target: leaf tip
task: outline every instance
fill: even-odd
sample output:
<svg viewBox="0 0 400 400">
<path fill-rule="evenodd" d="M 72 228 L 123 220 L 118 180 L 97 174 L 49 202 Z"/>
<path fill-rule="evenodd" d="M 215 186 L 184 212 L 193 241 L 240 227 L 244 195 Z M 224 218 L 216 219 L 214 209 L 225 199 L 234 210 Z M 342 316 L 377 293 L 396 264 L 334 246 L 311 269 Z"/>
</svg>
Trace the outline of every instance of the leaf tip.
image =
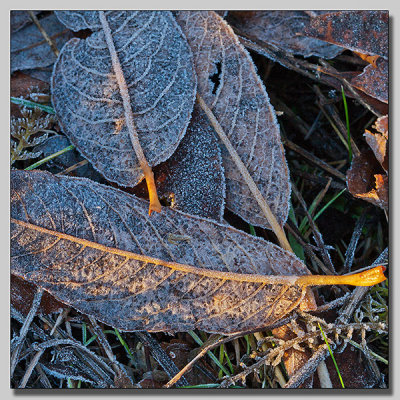
<svg viewBox="0 0 400 400">
<path fill-rule="evenodd" d="M 385 275 L 384 276 L 384 271 L 387 270 L 385 266 L 381 265 L 355 275 L 358 275 L 357 280 L 358 278 L 358 282 L 357 286 L 372 286 L 376 284 L 378 284 L 386 280 L 387 279 Z"/>
</svg>

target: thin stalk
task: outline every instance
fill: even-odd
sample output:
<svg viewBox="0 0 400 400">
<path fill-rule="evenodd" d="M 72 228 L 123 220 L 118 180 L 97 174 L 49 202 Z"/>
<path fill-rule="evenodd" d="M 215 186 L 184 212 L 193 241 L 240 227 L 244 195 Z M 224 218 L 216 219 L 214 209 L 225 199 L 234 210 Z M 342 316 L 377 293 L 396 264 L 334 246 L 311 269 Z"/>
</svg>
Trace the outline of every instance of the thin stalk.
<svg viewBox="0 0 400 400">
<path fill-rule="evenodd" d="M 347 142 L 348 146 L 349 162 L 351 163 L 353 155 L 352 152 L 351 141 L 350 126 L 349 119 L 348 108 L 345 93 L 342 85 L 341 87 L 342 95 L 345 113 L 346 122 L 347 132 Z"/>
<path fill-rule="evenodd" d="M 49 161 L 55 158 L 60 155 L 65 153 L 75 148 L 75 146 L 74 145 L 70 145 L 63 149 L 44 158 L 31 165 L 24 169 L 27 170 L 25 171 L 32 170 Z"/>
<path fill-rule="evenodd" d="M 327 346 L 331 357 L 338 375 L 340 381 L 343 389 L 344 388 L 345 388 L 342 377 L 340 373 L 339 369 L 332 351 L 326 336 L 319 322 L 318 321 L 318 325 L 324 340 Z"/>
<path fill-rule="evenodd" d="M 278 240 L 282 248 L 288 251 L 293 252 L 287 239 L 284 231 L 276 219 L 269 206 L 266 202 L 261 193 L 247 169 L 229 140 L 215 116 L 199 94 L 197 94 L 197 101 L 207 116 L 209 120 L 225 146 L 248 186 L 251 192 L 259 205 Z"/>
<path fill-rule="evenodd" d="M 104 11 L 99 11 L 99 16 L 107 43 L 111 58 L 113 67 L 116 77 L 123 102 L 126 122 L 132 144 L 145 178 L 147 185 L 150 200 L 149 215 L 154 211 L 159 212 L 161 211 L 161 205 L 159 201 L 156 189 L 153 172 L 147 161 L 140 143 L 134 121 L 130 98 L 127 85 L 115 47 L 110 27 L 106 18 Z"/>
<path fill-rule="evenodd" d="M 23 221 L 11 218 L 10 222 L 38 232 L 44 233 L 88 247 L 93 248 L 109 253 L 155 265 L 161 265 L 174 270 L 217 279 L 230 280 L 242 282 L 255 282 L 269 284 L 298 285 L 301 286 L 326 285 L 337 285 L 341 284 L 359 286 L 372 286 L 387 279 L 384 275 L 385 267 L 379 266 L 362 272 L 357 274 L 340 276 L 336 275 L 303 275 L 299 276 L 246 274 L 213 270 L 196 267 L 191 265 L 168 261 L 153 257 L 105 246 L 98 243 L 63 233 L 51 230 Z"/>
<path fill-rule="evenodd" d="M 39 30 L 46 41 L 57 58 L 59 55 L 59 51 L 56 46 L 55 44 L 48 35 L 47 33 L 41 25 L 38 19 L 35 14 L 31 11 L 30 10 L 26 12 L 30 15 L 30 17 Z"/>
<path fill-rule="evenodd" d="M 33 109 L 37 108 L 50 114 L 55 114 L 53 107 L 44 105 L 27 100 L 19 98 L 14 97 L 10 97 L 10 101 L 15 104 L 24 106 L 24 107 Z"/>
</svg>

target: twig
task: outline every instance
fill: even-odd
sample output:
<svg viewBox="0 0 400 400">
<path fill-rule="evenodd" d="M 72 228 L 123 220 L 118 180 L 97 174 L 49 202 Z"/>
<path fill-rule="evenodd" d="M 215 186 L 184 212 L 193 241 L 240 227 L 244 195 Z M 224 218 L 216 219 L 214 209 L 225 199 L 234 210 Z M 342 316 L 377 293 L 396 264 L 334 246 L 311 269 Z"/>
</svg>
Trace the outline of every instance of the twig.
<svg viewBox="0 0 400 400">
<path fill-rule="evenodd" d="M 116 374 L 121 374 L 121 371 L 119 367 L 116 362 L 116 357 L 113 352 L 111 347 L 103 331 L 98 324 L 96 320 L 96 319 L 89 315 L 88 316 L 88 317 L 93 329 L 93 331 L 97 336 L 97 340 L 109 359 L 114 370 Z"/>
<path fill-rule="evenodd" d="M 28 367 L 19 386 L 19 388 L 25 388 L 26 385 L 30 377 L 40 358 L 44 352 L 45 350 L 43 349 L 41 350 L 40 350 L 36 353 Z"/>
<path fill-rule="evenodd" d="M 140 143 L 135 125 L 127 84 L 124 75 L 115 47 L 110 27 L 107 21 L 104 11 L 99 11 L 99 16 L 102 26 L 111 57 L 113 67 L 119 87 L 123 103 L 125 114 L 126 123 L 132 144 L 147 183 L 150 202 L 149 211 L 149 215 L 151 215 L 152 211 L 161 212 L 161 205 L 158 198 L 154 178 L 153 172 L 147 161 Z"/>
<path fill-rule="evenodd" d="M 329 379 L 331 378 L 327 379 L 328 376 L 329 378 L 329 372 L 326 366 L 325 362 L 320 362 L 317 367 L 317 372 L 320 382 L 321 387 L 324 388 L 332 388 L 333 386 L 331 380 Z"/>
<path fill-rule="evenodd" d="M 27 318 L 11 304 L 10 305 L 10 313 L 12 318 L 13 318 L 22 324 L 24 324 L 26 319 Z M 48 340 L 50 337 L 40 328 L 35 324 L 31 323 L 30 327 L 33 332 L 42 340 Z M 15 343 L 13 343 L 12 346 L 11 350 L 12 352 L 14 348 L 15 350 Z"/>
<path fill-rule="evenodd" d="M 38 19 L 35 14 L 31 11 L 30 10 L 26 12 L 30 15 L 30 17 L 39 30 L 46 41 L 50 47 L 53 52 L 56 56 L 57 57 L 59 56 L 59 52 L 56 46 L 41 25 Z"/>
<path fill-rule="evenodd" d="M 342 273 L 345 272 L 350 272 L 351 267 L 353 263 L 355 253 L 358 242 L 362 232 L 362 229 L 366 221 L 367 214 L 370 210 L 370 207 L 366 207 L 363 211 L 361 215 L 357 221 L 355 227 L 349 244 L 346 250 L 345 256 L 345 260 Z"/>
<path fill-rule="evenodd" d="M 337 79 L 342 82 L 351 93 L 356 100 L 365 107 L 372 113 L 378 117 L 382 117 L 382 114 L 377 111 L 373 108 L 365 101 L 364 101 L 360 95 L 348 81 L 343 77 L 341 75 L 338 71 L 329 64 L 323 60 L 321 58 L 320 61 L 321 65 L 325 68 L 325 72 L 321 67 L 317 67 L 319 71 L 329 75 L 333 76 Z"/>
<path fill-rule="evenodd" d="M 209 343 L 201 349 L 197 355 L 168 382 L 162 387 L 167 388 L 169 388 L 181 379 L 184 379 L 183 375 L 190 370 L 196 361 L 197 361 L 205 355 L 209 351 L 215 347 L 229 340 L 229 341 L 233 339 L 229 338 L 221 338 L 221 337 L 217 339 L 213 343 Z"/>
<path fill-rule="evenodd" d="M 21 328 L 19 336 L 17 341 L 15 344 L 15 349 L 11 357 L 10 364 L 10 376 L 12 377 L 14 373 L 16 367 L 23 342 L 28 332 L 30 324 L 31 324 L 36 313 L 40 305 L 43 293 L 43 289 L 38 286 L 29 312 Z"/>
<path fill-rule="evenodd" d="M 319 248 L 326 266 L 330 271 L 330 273 L 336 275 L 336 272 L 333 265 L 328 252 L 324 243 L 322 236 L 319 231 L 313 219 L 310 215 L 308 211 L 307 206 L 302 196 L 295 185 L 292 182 L 292 189 L 294 193 L 299 201 L 305 212 L 310 226 L 313 231 L 316 242 Z"/>
<path fill-rule="evenodd" d="M 80 167 L 85 165 L 88 164 L 88 160 L 85 159 L 73 165 L 58 173 L 55 175 L 65 175 Z"/>
<path fill-rule="evenodd" d="M 300 386 L 308 377 L 312 375 L 319 366 L 320 364 L 325 365 L 324 361 L 329 353 L 326 344 L 322 344 L 314 351 L 312 356 L 303 367 L 300 368 L 296 373 L 291 376 L 289 380 L 285 386 L 286 389 L 291 388 L 296 388 Z M 323 382 L 321 382 L 321 388 L 324 381 L 329 386 L 329 382 L 325 373 L 324 367 L 320 367 L 320 371 Z M 332 385 L 331 382 L 329 388 Z"/>
<path fill-rule="evenodd" d="M 288 251 L 293 252 L 284 232 L 282 228 L 277 221 L 269 206 L 266 202 L 261 193 L 238 154 L 232 145 L 229 139 L 224 132 L 221 126 L 216 118 L 201 96 L 197 93 L 197 101 L 205 113 L 223 143 L 248 186 L 251 192 L 259 205 L 278 240 L 282 248 Z"/>
<path fill-rule="evenodd" d="M 325 186 L 330 178 L 327 178 L 306 172 L 299 169 L 293 168 L 291 170 L 291 174 L 294 175 L 301 177 L 311 182 L 317 183 L 319 185 Z M 331 190 L 332 189 L 338 189 L 340 190 L 347 189 L 345 185 L 336 181 L 332 181 L 330 185 Z"/>
<path fill-rule="evenodd" d="M 181 375 L 178 379 L 175 379 L 180 372 L 175 364 L 164 350 L 157 341 L 153 338 L 149 332 L 144 331 L 142 332 L 135 332 L 135 334 L 143 344 L 145 344 L 149 349 L 151 353 L 154 358 L 159 364 L 167 374 L 170 379 L 170 383 L 173 379 L 177 387 L 184 386 L 188 386 L 189 384 L 186 379 L 186 378 Z"/>
<path fill-rule="evenodd" d="M 319 158 L 315 156 L 311 153 L 292 142 L 287 138 L 283 140 L 283 144 L 290 149 L 296 152 L 316 165 L 322 169 L 344 181 L 346 181 L 346 176 L 334 168 L 324 161 L 320 160 Z"/>
</svg>

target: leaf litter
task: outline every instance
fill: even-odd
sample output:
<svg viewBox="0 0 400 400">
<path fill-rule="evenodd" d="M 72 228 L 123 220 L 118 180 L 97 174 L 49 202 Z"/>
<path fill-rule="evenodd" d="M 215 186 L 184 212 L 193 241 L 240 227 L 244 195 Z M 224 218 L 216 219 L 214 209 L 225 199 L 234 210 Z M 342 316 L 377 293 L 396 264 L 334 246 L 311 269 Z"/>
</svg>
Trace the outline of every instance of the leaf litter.
<svg viewBox="0 0 400 400">
<path fill-rule="evenodd" d="M 221 64 L 217 63 L 216 68 L 216 72 L 212 75 L 211 75 L 210 79 L 213 85 L 213 89 L 211 89 L 215 92 L 217 91 L 220 83 L 219 78 L 221 74 L 222 71 Z M 182 243 L 180 242 L 185 243 L 185 244 L 189 242 L 186 239 L 182 241 L 178 240 L 176 241 L 174 240 L 168 240 L 169 244 L 179 245 Z M 376 136 L 375 138 L 375 135 L 373 139 L 371 136 L 371 140 L 376 142 L 375 146 L 378 150 L 379 144 Z M 186 238 L 187 236 L 178 234 L 174 236 L 178 237 L 184 237 Z M 171 235 L 167 235 L 169 239 L 171 239 L 174 235 L 173 233 L 171 237 Z M 28 225 L 27 227 L 26 225 L 27 229 L 29 229 Z M 25 376 L 24 379 L 25 381 Z"/>
<path fill-rule="evenodd" d="M 303 32 L 308 25 L 311 18 L 308 12 L 304 11 L 276 10 L 268 11 L 229 11 L 227 21 L 233 26 L 250 37 L 254 37 L 263 42 L 270 43 L 287 52 L 290 53 L 307 57 L 315 56 L 330 59 L 335 57 L 344 50 L 339 47 L 304 35 Z M 324 13 L 324 11 L 313 11 L 314 14 L 319 13 Z"/>
<path fill-rule="evenodd" d="M 273 325 L 298 307 L 310 307 L 305 298 L 307 285 L 338 283 L 363 284 L 355 275 L 339 280 L 335 277 L 311 276 L 303 263 L 292 254 L 271 243 L 244 233 L 228 226 L 168 209 L 150 218 L 146 213 L 148 203 L 118 190 L 92 182 L 84 178 L 57 177 L 45 172 L 12 171 L 11 204 L 12 237 L 11 270 L 16 275 L 36 284 L 48 291 L 61 301 L 116 328 L 128 331 L 142 330 L 177 332 L 196 328 L 209 332 L 230 333 L 254 330 Z M 385 279 L 381 269 L 365 274 L 365 284 L 369 285 Z M 171 243 L 168 238 L 170 234 L 186 235 L 190 240 Z"/>
<path fill-rule="evenodd" d="M 375 133 L 366 130 L 364 136 L 370 148 L 363 151 L 359 156 L 354 158 L 352 162 L 351 167 L 346 173 L 347 187 L 352 195 L 367 201 L 388 211 L 389 201 L 389 182 L 388 173 L 389 165 L 387 144 L 388 140 L 388 115 L 376 119 L 374 127 L 379 132 Z"/>
<path fill-rule="evenodd" d="M 361 53 L 361 57 L 368 60 L 368 56 L 378 56 L 373 58 L 373 63 L 365 67 L 363 72 L 349 81 L 353 86 L 384 103 L 388 103 L 388 55 L 389 13 L 386 11 L 358 10 L 360 11 L 345 11 L 333 12 L 325 14 L 312 18 L 308 26 L 305 30 L 305 34 L 311 37 L 341 46 L 356 53 Z"/>
<path fill-rule="evenodd" d="M 239 42 L 231 27 L 218 15 L 211 11 L 198 11 L 194 12 L 178 11 L 176 17 L 192 49 L 198 81 L 198 92 L 212 111 L 261 192 L 279 223 L 283 225 L 287 219 L 290 190 L 287 167 L 275 113 L 249 54 Z M 251 193 L 239 170 L 224 146 L 222 146 L 222 156 L 226 179 L 226 207 L 251 224 L 268 228 L 269 224 L 264 214 Z M 218 80 L 214 82 L 216 73 Z"/>
</svg>

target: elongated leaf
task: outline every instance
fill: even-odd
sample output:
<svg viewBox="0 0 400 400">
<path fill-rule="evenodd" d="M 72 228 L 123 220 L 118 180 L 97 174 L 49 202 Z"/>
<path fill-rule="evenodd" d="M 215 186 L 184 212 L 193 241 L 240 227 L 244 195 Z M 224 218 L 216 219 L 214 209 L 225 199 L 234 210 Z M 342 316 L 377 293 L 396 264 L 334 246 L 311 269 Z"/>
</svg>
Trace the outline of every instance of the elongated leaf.
<svg viewBox="0 0 400 400">
<path fill-rule="evenodd" d="M 111 30 L 112 38 L 128 89 L 135 124 L 140 142 L 148 162 L 152 166 L 166 160 L 174 151 L 185 133 L 193 107 L 196 83 L 190 49 L 178 26 L 170 13 L 165 11 L 145 12 L 123 11 L 108 11 L 105 15 Z M 90 29 L 95 32 L 85 40 L 73 39 L 65 45 L 55 66 L 52 81 L 53 104 L 63 130 L 80 152 L 109 180 L 125 186 L 133 186 L 144 177 L 134 151 L 127 127 L 123 102 L 112 64 L 110 50 L 106 42 L 97 11 L 58 11 L 57 17 L 72 30 Z"/>
<path fill-rule="evenodd" d="M 230 11 L 227 20 L 242 32 L 248 35 L 255 37 L 261 41 L 273 44 L 290 53 L 302 55 L 306 57 L 316 56 L 328 59 L 334 58 L 343 51 L 340 47 L 312 38 L 303 35 L 303 31 L 309 22 L 310 17 L 305 11 L 279 10 L 271 10 L 269 11 Z"/>
<path fill-rule="evenodd" d="M 154 173 L 158 196 L 171 202 L 171 207 L 189 214 L 196 215 L 222 222 L 224 209 L 225 187 L 225 180 L 220 148 L 213 129 L 204 113 L 199 106 L 195 105 L 191 121 L 186 134 L 173 155 L 165 162 L 154 168 Z M 143 195 L 147 193 L 146 183 L 142 181 L 134 190 L 135 194 Z"/>
<path fill-rule="evenodd" d="M 176 17 L 192 48 L 198 80 L 198 91 L 214 114 L 266 200 L 280 224 L 284 225 L 288 214 L 288 201 L 290 190 L 287 168 L 275 113 L 248 53 L 239 42 L 232 30 L 223 19 L 214 12 L 198 11 L 194 12 L 178 12 Z M 222 149 L 223 160 L 227 181 L 226 206 L 245 220 L 257 226 L 269 227 L 267 220 L 250 192 L 239 171 L 224 146 Z"/>
<path fill-rule="evenodd" d="M 307 275 L 308 271 L 299 259 L 275 245 L 227 226 L 166 208 L 160 213 L 147 217 L 148 203 L 116 189 L 94 183 L 87 179 L 56 176 L 40 171 L 12 171 L 11 192 L 11 272 L 44 288 L 63 302 L 122 330 L 181 331 L 197 328 L 210 332 L 230 333 L 261 328 L 273 324 L 299 305 L 304 295 L 304 290 L 295 283 L 297 275 Z M 292 278 L 281 279 L 270 275 L 292 275 Z M 178 234 L 188 239 L 180 241 L 172 240 Z"/>
</svg>

